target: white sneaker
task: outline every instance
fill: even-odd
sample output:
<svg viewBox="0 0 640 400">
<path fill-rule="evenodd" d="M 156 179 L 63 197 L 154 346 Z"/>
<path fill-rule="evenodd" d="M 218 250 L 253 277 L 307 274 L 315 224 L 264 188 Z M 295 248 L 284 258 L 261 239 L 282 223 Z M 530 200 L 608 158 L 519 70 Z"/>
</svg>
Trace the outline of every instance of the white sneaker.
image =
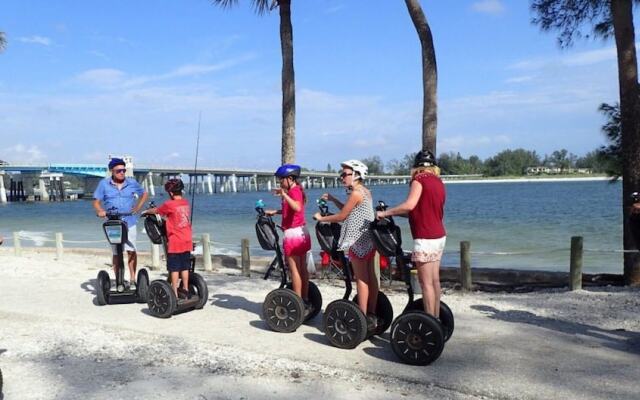
<svg viewBox="0 0 640 400">
<path fill-rule="evenodd" d="M 136 282 L 132 281 L 131 280 L 129 287 L 130 290 L 135 291 L 136 289 Z"/>
</svg>

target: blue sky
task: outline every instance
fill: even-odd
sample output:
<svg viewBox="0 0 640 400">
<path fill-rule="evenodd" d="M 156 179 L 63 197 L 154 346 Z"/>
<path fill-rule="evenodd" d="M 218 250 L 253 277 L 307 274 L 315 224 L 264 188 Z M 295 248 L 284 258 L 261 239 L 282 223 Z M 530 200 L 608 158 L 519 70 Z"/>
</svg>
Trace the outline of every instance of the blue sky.
<svg viewBox="0 0 640 400">
<path fill-rule="evenodd" d="M 50 162 L 105 163 L 108 154 L 131 154 L 139 165 L 193 166 L 198 115 L 202 111 L 200 166 L 274 169 L 280 161 L 281 108 L 279 14 L 256 15 L 246 0 L 233 9 L 221 9 L 204 0 L 71 1 L 4 0 L 0 17 L 0 31 L 5 31 L 9 44 L 0 57 L 0 159 L 16 162 Z M 601 102 L 615 102 L 618 92 L 614 42 L 580 41 L 568 50 L 559 50 L 554 33 L 543 33 L 530 23 L 528 0 L 421 1 L 433 33 L 438 67 L 438 153 L 453 151 L 486 158 L 504 149 L 521 147 L 545 154 L 564 147 L 579 156 L 605 143 L 600 128 L 604 120 L 596 109 Z M 419 42 L 403 1 L 329 0 L 294 0 L 292 7 L 297 116 L 296 120 L 297 162 L 312 169 L 324 169 L 329 162 L 335 167 L 341 160 L 379 155 L 385 162 L 417 150 L 421 143 L 422 82 Z"/>
</svg>

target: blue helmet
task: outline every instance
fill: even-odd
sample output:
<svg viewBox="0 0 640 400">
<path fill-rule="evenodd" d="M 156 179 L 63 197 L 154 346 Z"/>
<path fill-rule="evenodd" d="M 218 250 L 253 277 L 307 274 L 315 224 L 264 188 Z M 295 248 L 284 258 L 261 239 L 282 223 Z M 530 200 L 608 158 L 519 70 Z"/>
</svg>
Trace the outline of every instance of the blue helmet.
<svg viewBox="0 0 640 400">
<path fill-rule="evenodd" d="M 120 165 L 126 166 L 126 164 L 124 160 L 120 158 L 112 158 L 109 163 L 108 165 L 108 169 L 110 170 L 114 168 L 115 166 Z"/>
<path fill-rule="evenodd" d="M 284 164 L 278 168 L 274 174 L 276 177 L 281 178 L 292 177 L 296 178 L 300 176 L 301 171 L 301 167 L 299 165 L 289 164 Z"/>
</svg>

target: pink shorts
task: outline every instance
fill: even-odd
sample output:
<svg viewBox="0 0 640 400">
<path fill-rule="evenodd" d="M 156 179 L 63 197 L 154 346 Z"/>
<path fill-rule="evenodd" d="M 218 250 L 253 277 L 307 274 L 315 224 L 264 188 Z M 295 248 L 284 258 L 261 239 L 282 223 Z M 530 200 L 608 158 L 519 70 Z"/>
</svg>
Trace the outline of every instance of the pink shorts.
<svg viewBox="0 0 640 400">
<path fill-rule="evenodd" d="M 310 235 L 305 225 L 299 227 L 291 228 L 284 231 L 283 246 L 285 256 L 305 256 L 307 252 L 311 249 L 311 242 Z"/>
<path fill-rule="evenodd" d="M 371 260 L 374 256 L 376 252 L 376 250 L 375 248 L 373 249 L 362 257 L 360 257 L 354 253 L 350 248 L 349 253 L 349 258 L 351 259 L 355 258 L 363 261 L 367 261 Z"/>
</svg>

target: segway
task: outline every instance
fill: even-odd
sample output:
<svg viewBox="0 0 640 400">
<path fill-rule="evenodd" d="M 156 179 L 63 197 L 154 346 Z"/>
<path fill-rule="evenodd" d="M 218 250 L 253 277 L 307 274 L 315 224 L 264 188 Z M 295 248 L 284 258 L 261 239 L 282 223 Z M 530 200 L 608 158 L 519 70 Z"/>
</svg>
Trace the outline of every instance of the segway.
<svg viewBox="0 0 640 400">
<path fill-rule="evenodd" d="M 107 219 L 103 224 L 103 229 L 106 237 L 110 244 L 116 246 L 116 255 L 119 266 L 115 279 L 115 288 L 111 289 L 111 280 L 107 271 L 102 270 L 98 273 L 96 286 L 97 300 L 98 305 L 103 305 L 115 303 L 130 303 L 134 302 L 145 303 L 147 300 L 149 285 L 149 279 L 147 269 L 139 268 L 137 275 L 137 287 L 133 291 L 129 286 L 125 284 L 124 275 L 125 266 L 123 252 L 124 244 L 128 241 L 127 232 L 128 232 L 127 225 L 122 219 L 122 217 L 133 215 L 129 213 L 118 213 L 115 208 L 110 208 L 107 212 Z"/>
<path fill-rule="evenodd" d="M 345 292 L 343 298 L 333 301 L 326 307 L 323 320 L 323 329 L 331 344 L 338 348 L 353 349 L 366 339 L 368 335 L 366 316 L 359 307 L 357 301 L 357 295 L 350 300 L 352 289 L 352 268 L 344 252 L 337 249 L 340 232 L 340 223 L 317 222 L 315 228 L 318 241 L 323 251 L 327 252 L 333 260 L 339 260 L 342 266 L 345 285 Z M 393 310 L 390 302 L 383 292 L 379 290 L 377 299 L 376 314 L 384 322 L 376 327 L 371 335 L 380 335 L 388 329 L 393 318 Z M 319 198 L 317 202 L 322 216 L 331 215 L 326 201 Z"/>
<path fill-rule="evenodd" d="M 162 279 L 154 280 L 149 287 L 149 291 L 147 303 L 151 314 L 159 318 L 168 318 L 177 313 L 193 309 L 201 309 L 205 306 L 208 299 L 208 288 L 206 282 L 202 276 L 195 272 L 195 257 L 192 253 L 190 261 L 189 278 L 189 292 L 190 298 L 186 299 L 177 298 L 173 290 L 170 280 L 170 275 L 166 280 Z M 162 244 L 166 256 L 167 254 L 167 245 L 168 245 L 165 222 L 159 215 L 151 214 L 147 214 L 144 220 L 145 229 L 149 238 L 153 244 Z M 150 208 L 155 207 L 154 203 L 150 203 Z"/>
<path fill-rule="evenodd" d="M 371 228 L 378 251 L 386 257 L 396 257 L 396 263 L 401 270 L 405 281 L 408 295 L 408 302 L 401 315 L 394 320 L 391 327 L 391 344 L 393 351 L 403 362 L 414 365 L 427 365 L 436 360 L 442 353 L 445 343 L 452 336 L 454 328 L 454 317 L 452 311 L 444 302 L 440 301 L 440 321 L 434 317 L 424 312 L 423 302 L 422 298 L 415 299 L 411 283 L 411 273 L 412 265 L 410 253 L 403 253 L 402 246 L 401 232 L 400 227 L 396 225 L 392 217 L 382 218 L 371 223 Z M 388 207 L 381 200 L 375 210 L 384 211 Z"/>
<path fill-rule="evenodd" d="M 265 214 L 263 200 L 258 200 L 255 207 L 258 217 L 255 227 L 258 240 L 263 250 L 275 251 L 276 255 L 263 276 L 266 281 L 277 267 L 279 271 L 281 280 L 279 288 L 268 293 L 263 303 L 263 317 L 269 328 L 275 332 L 288 333 L 295 331 L 301 324 L 314 318 L 320 311 L 322 307 L 322 297 L 320 291 L 314 283 L 309 280 L 308 294 L 312 309 L 306 317 L 303 299 L 294 292 L 292 284 L 287 278 L 287 270 L 280 244 L 275 222 L 272 217 Z"/>
</svg>

